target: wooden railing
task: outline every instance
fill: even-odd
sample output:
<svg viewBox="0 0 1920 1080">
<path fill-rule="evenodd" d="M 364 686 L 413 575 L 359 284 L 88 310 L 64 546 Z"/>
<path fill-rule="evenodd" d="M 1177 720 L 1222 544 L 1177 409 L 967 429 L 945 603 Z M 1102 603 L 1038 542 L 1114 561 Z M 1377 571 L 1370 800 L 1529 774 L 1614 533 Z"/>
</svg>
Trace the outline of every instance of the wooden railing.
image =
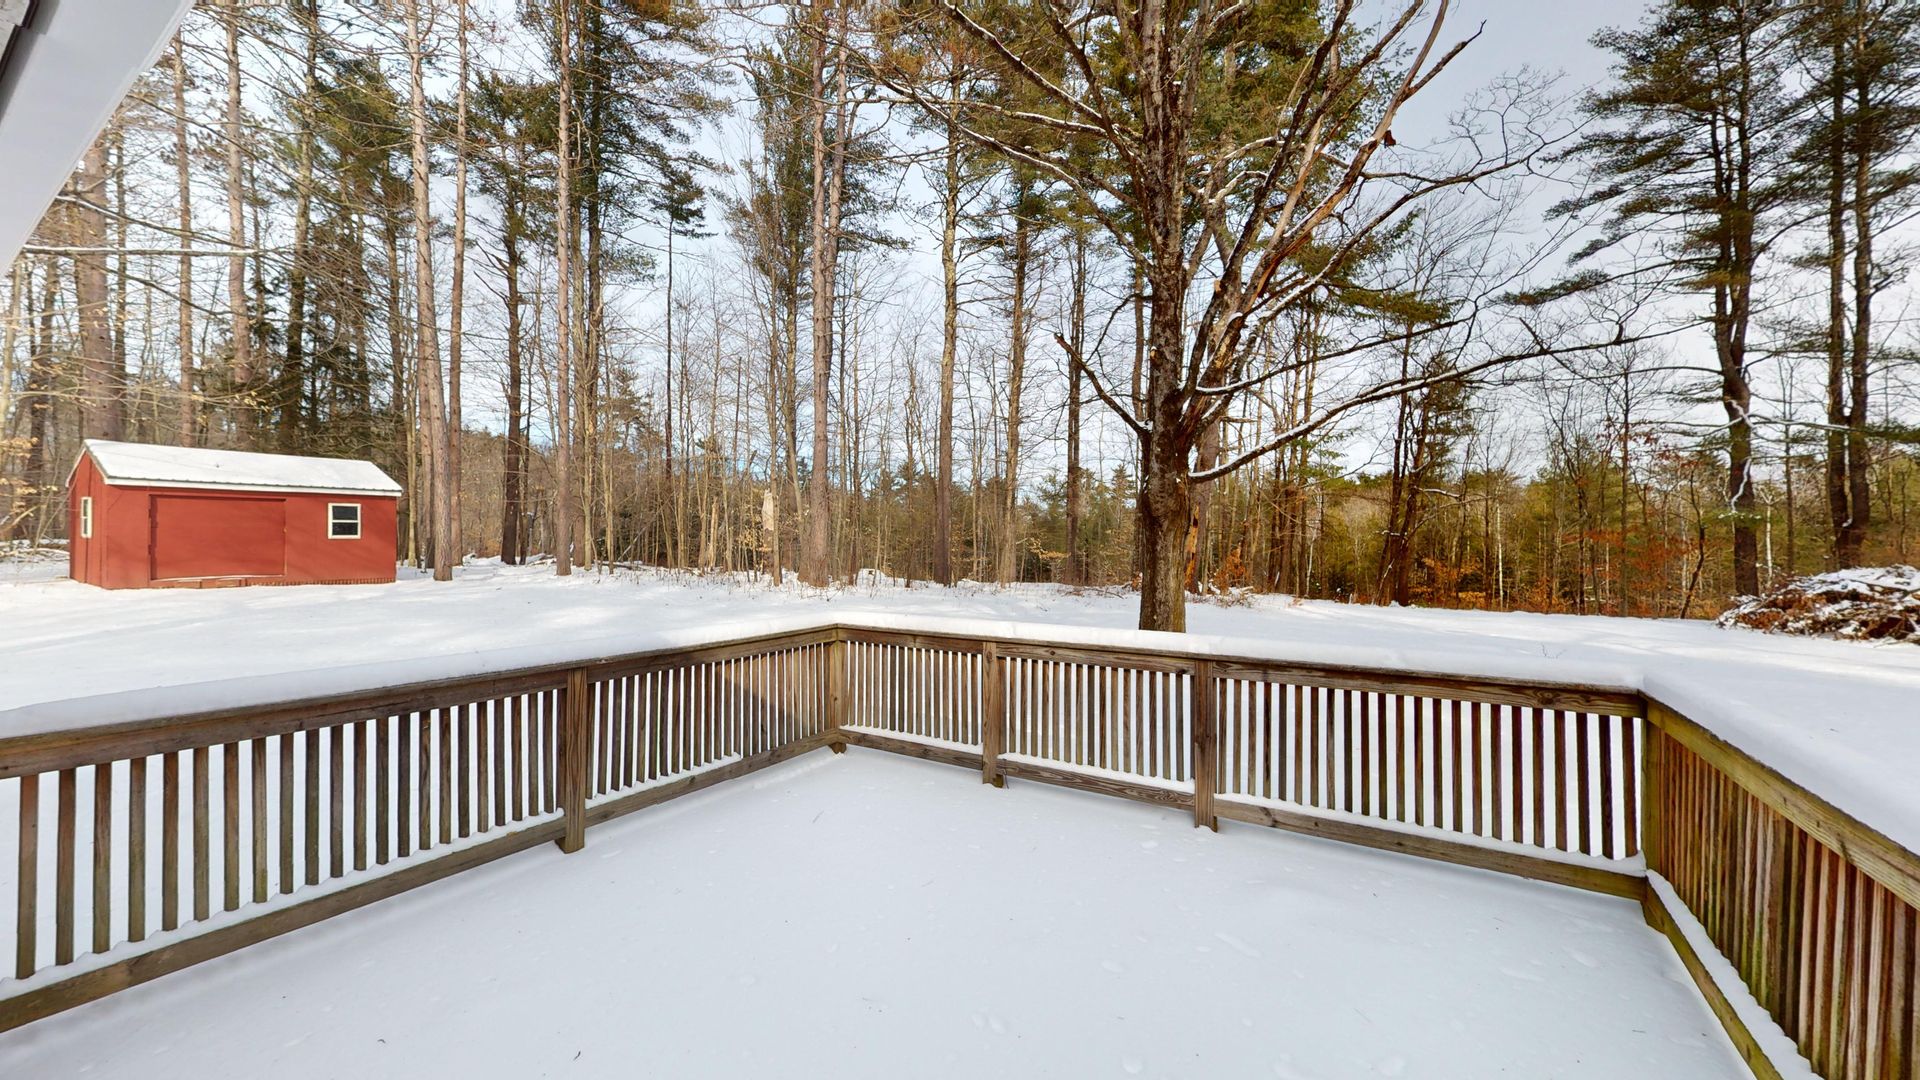
<svg viewBox="0 0 1920 1080">
<path fill-rule="evenodd" d="M 0 867 L 16 867 L 12 979 L 0 978 L 0 1030 L 546 841 L 577 851 L 589 826 L 819 748 L 862 745 L 978 769 L 987 783 L 1023 778 L 1181 808 L 1206 827 L 1234 819 L 1635 898 L 1673 942 L 1758 1076 L 1769 1076 L 1786 1038 L 1826 1077 L 1920 1079 L 1920 1027 L 1915 1021 L 1920 859 L 1687 720 L 1629 690 L 1333 667 L 1143 649 L 834 626 L 699 647 L 61 734 L 0 739 L 0 834 Z M 1712 970 L 1724 958 L 1745 988 Z"/>
<path fill-rule="evenodd" d="M 1920 859 L 1687 718 L 1655 703 L 1650 713 L 1657 728 L 1647 759 L 1650 888 L 1646 899 L 1649 921 L 1669 935 L 1700 979 L 1701 952 L 1716 951 L 1818 1075 L 1849 1080 L 1907 1080 L 1920 1075 L 1920 923 Z M 1758 1039 L 1704 981 L 1702 986 L 1760 1076 L 1776 1075 L 1759 1054 Z M 1686 942 L 1674 923 L 1675 904 L 1690 912 L 1706 942 Z"/>
</svg>

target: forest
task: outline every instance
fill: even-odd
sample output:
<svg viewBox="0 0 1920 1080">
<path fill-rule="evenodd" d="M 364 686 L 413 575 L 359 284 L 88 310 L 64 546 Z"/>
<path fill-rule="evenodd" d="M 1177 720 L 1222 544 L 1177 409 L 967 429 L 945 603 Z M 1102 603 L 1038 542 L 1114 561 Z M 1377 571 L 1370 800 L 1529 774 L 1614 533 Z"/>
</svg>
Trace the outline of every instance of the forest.
<svg viewBox="0 0 1920 1080">
<path fill-rule="evenodd" d="M 557 574 L 640 565 L 831 582 L 1043 582 L 1138 591 L 1143 628 L 1183 630 L 1186 603 L 1268 592 L 1368 603 L 1702 618 L 1800 573 L 1920 561 L 1920 355 L 1909 313 L 1920 188 L 1920 0 L 1660 0 L 1591 40 L 1607 75 L 1590 86 L 1482 49 L 1480 19 L 1449 0 L 1188 0 L 1118 5 L 1067 0 L 202 0 L 87 154 L 0 283 L 0 543 L 56 549 L 70 529 L 63 486 L 84 438 L 373 459 L 404 485 L 399 558 L 446 579 L 464 559 L 550 560 Z"/>
</svg>

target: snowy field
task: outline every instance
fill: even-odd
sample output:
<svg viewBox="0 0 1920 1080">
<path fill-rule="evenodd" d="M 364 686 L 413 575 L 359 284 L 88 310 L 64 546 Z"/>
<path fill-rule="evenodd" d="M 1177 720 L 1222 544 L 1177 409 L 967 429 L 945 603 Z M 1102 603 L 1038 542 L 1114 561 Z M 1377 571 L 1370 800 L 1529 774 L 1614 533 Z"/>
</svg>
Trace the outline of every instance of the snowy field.
<svg viewBox="0 0 1920 1080">
<path fill-rule="evenodd" d="M 535 849 L 0 1036 L 0 1076 L 201 1077 L 1052 1076 L 1730 1078 L 1748 1075 L 1676 957 L 1631 902 L 1229 823 L 1215 836 L 1176 812 L 1018 782 L 1002 792 L 957 769 L 855 749 L 840 758 L 820 753 L 594 829 L 582 854 Z"/>
<path fill-rule="evenodd" d="M 13 570 L 0 581 L 0 735 L 153 716 L 658 648 L 833 621 L 1013 636 L 1051 636 L 1382 668 L 1512 677 L 1644 689 L 1909 847 L 1920 850 L 1920 801 L 1913 797 L 1911 765 L 1920 759 L 1920 648 L 1773 636 L 1697 622 L 1383 608 L 1265 597 L 1240 605 L 1190 604 L 1190 636 L 1144 635 L 1132 630 L 1137 599 L 1125 592 L 1034 587 L 864 585 L 825 591 L 659 572 L 553 578 L 550 567 L 508 567 L 481 561 L 443 585 L 413 575 L 387 586 L 105 591 L 62 580 L 57 562 Z"/>
</svg>

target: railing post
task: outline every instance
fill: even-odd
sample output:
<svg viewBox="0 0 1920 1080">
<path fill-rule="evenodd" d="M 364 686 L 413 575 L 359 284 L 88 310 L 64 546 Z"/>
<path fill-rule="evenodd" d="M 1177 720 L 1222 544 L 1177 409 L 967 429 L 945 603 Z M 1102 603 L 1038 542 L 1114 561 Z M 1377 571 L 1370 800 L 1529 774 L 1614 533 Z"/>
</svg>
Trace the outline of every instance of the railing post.
<svg viewBox="0 0 1920 1080">
<path fill-rule="evenodd" d="M 1665 753 L 1667 738 L 1663 727 L 1657 723 L 1655 714 L 1658 706 L 1649 703 L 1643 723 L 1641 775 L 1639 779 L 1639 826 L 1640 852 L 1647 870 L 1664 873 L 1666 866 L 1663 860 L 1660 810 L 1665 788 Z"/>
<path fill-rule="evenodd" d="M 999 758 L 1004 749 L 1006 728 L 1006 714 L 1004 696 L 1004 678 L 996 643 L 987 642 L 982 645 L 980 669 L 981 734 L 983 782 L 1004 788 L 1004 778 L 1000 769 Z"/>
<path fill-rule="evenodd" d="M 576 852 L 584 846 L 586 792 L 590 743 L 588 715 L 589 699 L 585 668 L 572 668 L 568 672 L 562 695 L 559 746 L 560 808 L 563 815 L 564 833 L 558 843 L 563 852 Z"/>
<path fill-rule="evenodd" d="M 844 627 L 836 629 L 827 649 L 828 707 L 829 748 L 837 755 L 846 751 L 846 742 L 842 728 L 847 716 L 847 637 Z"/>
<path fill-rule="evenodd" d="M 1216 786 L 1216 748 L 1218 744 L 1218 719 L 1211 661 L 1199 660 L 1194 663 L 1191 694 L 1191 748 L 1194 795 L 1193 803 L 1195 826 L 1218 830 L 1218 820 L 1214 810 L 1214 797 Z"/>
</svg>

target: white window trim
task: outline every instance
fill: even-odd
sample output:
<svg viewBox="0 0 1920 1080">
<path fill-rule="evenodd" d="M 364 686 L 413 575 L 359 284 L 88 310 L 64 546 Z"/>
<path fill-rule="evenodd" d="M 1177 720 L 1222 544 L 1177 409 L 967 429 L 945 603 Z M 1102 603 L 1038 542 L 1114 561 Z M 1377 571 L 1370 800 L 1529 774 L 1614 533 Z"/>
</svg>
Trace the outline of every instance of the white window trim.
<svg viewBox="0 0 1920 1080">
<path fill-rule="evenodd" d="M 93 496 L 82 496 L 80 500 L 79 517 L 81 539 L 91 539 L 93 531 L 93 519 L 94 513 Z"/>
<path fill-rule="evenodd" d="M 361 539 L 363 534 L 363 504 L 356 502 L 347 503 L 328 503 L 326 535 L 329 540 L 354 540 Z M 353 533 L 349 535 L 336 534 L 334 530 L 335 521 L 334 516 L 335 508 L 350 507 L 354 509 Z"/>
</svg>

